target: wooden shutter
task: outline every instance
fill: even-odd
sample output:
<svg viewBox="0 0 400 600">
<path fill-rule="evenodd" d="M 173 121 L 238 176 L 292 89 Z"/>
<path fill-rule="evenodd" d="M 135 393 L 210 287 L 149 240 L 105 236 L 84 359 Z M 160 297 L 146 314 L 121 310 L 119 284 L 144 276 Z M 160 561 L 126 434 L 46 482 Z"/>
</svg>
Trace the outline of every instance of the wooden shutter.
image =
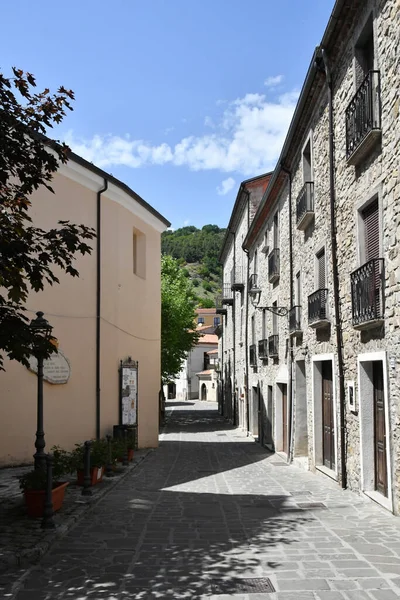
<svg viewBox="0 0 400 600">
<path fill-rule="evenodd" d="M 379 258 L 379 221 L 378 200 L 374 200 L 362 213 L 364 223 L 365 245 L 365 257 L 367 262 L 375 258 Z"/>
<path fill-rule="evenodd" d="M 318 289 L 324 289 L 326 286 L 325 264 L 325 250 L 323 249 L 317 254 L 317 258 L 318 268 L 317 266 L 318 272 Z"/>
</svg>

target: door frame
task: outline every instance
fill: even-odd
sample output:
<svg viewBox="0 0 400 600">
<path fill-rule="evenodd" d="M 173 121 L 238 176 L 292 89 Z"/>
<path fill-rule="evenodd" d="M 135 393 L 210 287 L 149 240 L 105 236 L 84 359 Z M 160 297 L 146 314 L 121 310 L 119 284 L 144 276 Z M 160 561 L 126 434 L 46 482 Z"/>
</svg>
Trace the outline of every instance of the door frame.
<svg viewBox="0 0 400 600">
<path fill-rule="evenodd" d="M 358 397 L 363 400 L 359 402 L 360 446 L 361 490 L 364 494 L 380 504 L 385 508 L 393 513 L 392 469 L 391 450 L 392 446 L 389 407 L 389 392 L 387 358 L 386 350 L 370 353 L 358 354 L 357 359 L 358 391 Z M 373 429 L 374 410 L 373 387 L 371 378 L 372 368 L 371 363 L 379 361 L 383 364 L 384 403 L 386 438 L 386 455 L 388 487 L 388 497 L 383 496 L 380 492 L 375 490 L 375 466 L 374 447 L 370 445 L 371 433 L 371 422 Z"/>
<path fill-rule="evenodd" d="M 333 353 L 316 355 L 311 357 L 312 375 L 312 396 L 313 418 L 313 464 L 316 469 L 338 480 L 338 443 L 339 442 L 337 416 L 336 367 L 335 355 Z M 332 383 L 333 405 L 334 431 L 334 445 L 335 469 L 330 469 L 324 466 L 323 461 L 323 440 L 322 417 L 323 413 L 322 398 L 322 370 L 321 363 L 329 360 L 332 364 Z"/>
</svg>

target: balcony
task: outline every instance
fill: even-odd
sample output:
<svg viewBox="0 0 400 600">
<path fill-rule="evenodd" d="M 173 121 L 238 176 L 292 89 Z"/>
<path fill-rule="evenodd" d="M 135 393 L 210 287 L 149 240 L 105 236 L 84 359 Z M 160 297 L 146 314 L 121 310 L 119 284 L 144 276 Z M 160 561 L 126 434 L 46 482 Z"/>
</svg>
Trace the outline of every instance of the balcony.
<svg viewBox="0 0 400 600">
<path fill-rule="evenodd" d="M 224 283 L 222 287 L 222 305 L 232 305 L 233 303 L 233 293 L 231 288 L 231 284 L 225 283 Z"/>
<path fill-rule="evenodd" d="M 231 274 L 231 290 L 234 291 L 243 291 L 244 287 L 244 280 L 243 271 L 242 267 L 236 267 L 232 269 Z"/>
<path fill-rule="evenodd" d="M 268 353 L 269 357 L 273 358 L 277 358 L 279 355 L 279 336 L 274 334 L 274 335 L 269 336 L 268 341 Z"/>
<path fill-rule="evenodd" d="M 256 349 L 256 345 L 254 344 L 249 346 L 249 355 L 250 365 L 251 367 L 255 367 L 257 366 Z"/>
<path fill-rule="evenodd" d="M 352 319 L 353 327 L 360 330 L 368 329 L 376 327 L 383 323 L 384 308 L 383 295 L 384 269 L 384 259 L 377 258 L 369 261 L 356 270 L 350 275 L 351 283 L 352 309 Z"/>
<path fill-rule="evenodd" d="M 297 305 L 292 307 L 289 312 L 289 334 L 292 336 L 298 336 L 302 334 L 301 321 L 301 306 Z"/>
<path fill-rule="evenodd" d="M 274 248 L 271 252 L 268 257 L 268 268 L 269 282 L 273 283 L 279 280 L 280 272 L 280 253 L 279 248 Z"/>
<path fill-rule="evenodd" d="M 381 113 L 380 90 L 380 71 L 369 71 L 346 110 L 346 156 L 348 165 L 357 165 L 362 161 L 381 137 Z"/>
<path fill-rule="evenodd" d="M 268 357 L 268 341 L 267 339 L 263 339 L 258 341 L 258 354 L 260 359 L 267 359 Z"/>
<path fill-rule="evenodd" d="M 259 288 L 258 281 L 258 276 L 257 274 L 253 274 L 249 277 L 248 286 L 248 293 L 251 294 L 256 294 L 261 292 L 261 289 Z"/>
<path fill-rule="evenodd" d="M 227 314 L 227 310 L 225 306 L 223 305 L 222 300 L 223 300 L 222 296 L 218 296 L 217 298 L 216 296 L 216 314 L 225 315 Z"/>
<path fill-rule="evenodd" d="M 296 219 L 297 229 L 301 230 L 305 230 L 307 228 L 314 218 L 314 182 L 306 182 L 303 186 L 297 198 L 296 203 Z"/>
<path fill-rule="evenodd" d="M 310 327 L 316 328 L 320 328 L 325 327 L 329 325 L 329 321 L 327 317 L 327 289 L 320 289 L 308 296 L 308 322 Z"/>
</svg>

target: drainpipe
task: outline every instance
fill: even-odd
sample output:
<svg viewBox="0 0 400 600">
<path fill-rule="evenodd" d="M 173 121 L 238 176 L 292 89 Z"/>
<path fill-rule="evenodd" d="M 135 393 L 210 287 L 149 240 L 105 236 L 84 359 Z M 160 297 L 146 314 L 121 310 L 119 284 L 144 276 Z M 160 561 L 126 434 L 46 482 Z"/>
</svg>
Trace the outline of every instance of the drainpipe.
<svg viewBox="0 0 400 600">
<path fill-rule="evenodd" d="M 96 246 L 97 251 L 96 264 L 96 438 L 100 439 L 100 423 L 101 401 L 101 386 L 100 382 L 101 376 L 101 365 L 100 361 L 101 341 L 101 289 L 101 194 L 108 189 L 108 180 L 104 178 L 104 187 L 97 192 L 97 222 L 96 227 L 97 231 Z"/>
<path fill-rule="evenodd" d="M 250 430 L 249 411 L 249 364 L 248 347 L 249 349 L 248 340 L 248 326 L 249 302 L 248 285 L 250 274 L 250 265 L 249 254 L 248 250 L 245 250 L 247 258 L 247 276 L 245 284 L 246 286 L 246 300 L 245 323 L 245 375 L 246 379 L 245 392 L 246 420 L 247 436 Z M 247 217 L 247 231 L 249 231 L 250 223 L 250 195 L 247 191 L 248 196 Z"/>
<path fill-rule="evenodd" d="M 334 294 L 335 322 L 338 363 L 339 387 L 340 421 L 341 453 L 341 485 L 344 490 L 347 486 L 346 447 L 345 412 L 345 394 L 344 373 L 343 350 L 343 341 L 340 314 L 339 281 L 337 257 L 336 221 L 335 216 L 335 188 L 334 165 L 334 137 L 333 114 L 333 92 L 332 75 L 326 51 L 322 48 L 321 53 L 325 68 L 325 73 L 328 86 L 329 122 L 329 155 L 330 177 L 330 213 L 331 235 L 333 288 Z"/>
<path fill-rule="evenodd" d="M 289 404 L 289 412 L 288 425 L 289 429 L 288 436 L 288 452 L 287 461 L 290 463 L 293 458 L 294 448 L 294 426 L 293 393 L 293 338 L 289 335 L 289 384 L 288 388 Z M 280 168 L 288 175 L 289 185 L 289 243 L 290 291 L 290 296 L 289 309 L 294 306 L 294 288 L 293 265 L 293 248 L 292 215 L 292 174 L 290 170 L 285 167 L 281 163 Z"/>
<path fill-rule="evenodd" d="M 232 303 L 233 319 L 233 378 L 232 376 L 233 384 L 232 407 L 232 422 L 235 427 L 236 425 L 236 300 L 235 293 L 236 292 L 232 291 L 233 305 Z M 236 232 L 232 232 L 233 234 L 233 266 L 234 278 L 236 273 Z M 232 279 L 231 282 L 232 285 Z"/>
</svg>

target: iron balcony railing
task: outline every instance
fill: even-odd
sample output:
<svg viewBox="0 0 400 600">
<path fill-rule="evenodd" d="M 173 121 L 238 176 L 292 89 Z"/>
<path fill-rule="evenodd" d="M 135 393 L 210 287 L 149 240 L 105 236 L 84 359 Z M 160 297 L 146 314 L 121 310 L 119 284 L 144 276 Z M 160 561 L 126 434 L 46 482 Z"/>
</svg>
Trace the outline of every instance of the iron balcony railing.
<svg viewBox="0 0 400 600">
<path fill-rule="evenodd" d="M 375 132 L 379 137 L 381 129 L 381 113 L 380 90 L 380 71 L 368 71 L 368 73 L 355 94 L 346 110 L 346 155 L 348 162 L 371 132 Z"/>
<path fill-rule="evenodd" d="M 216 314 L 220 314 L 223 315 L 227 313 L 227 309 L 226 308 L 223 304 L 223 297 L 221 296 L 217 296 L 216 299 Z"/>
<path fill-rule="evenodd" d="M 308 321 L 310 325 L 323 321 L 327 321 L 327 297 L 328 289 L 320 289 L 308 296 Z"/>
<path fill-rule="evenodd" d="M 275 334 L 268 337 L 268 355 L 271 357 L 278 357 L 279 353 L 279 336 Z"/>
<path fill-rule="evenodd" d="M 260 359 L 264 359 L 268 358 L 268 341 L 267 339 L 263 339 L 258 341 L 258 351 L 259 357 Z"/>
<path fill-rule="evenodd" d="M 357 328 L 365 328 L 374 324 L 383 319 L 383 292 L 384 270 L 384 259 L 377 258 L 369 261 L 356 270 L 350 275 L 351 283 L 352 307 L 352 318 L 353 326 Z"/>
<path fill-rule="evenodd" d="M 257 365 L 256 352 L 256 346 L 255 344 L 251 344 L 249 348 L 249 354 L 250 366 L 254 367 Z"/>
<path fill-rule="evenodd" d="M 279 248 L 274 248 L 271 252 L 268 257 L 268 267 L 269 281 L 272 283 L 279 279 L 280 267 L 280 253 Z"/>
<path fill-rule="evenodd" d="M 296 218 L 297 228 L 301 230 L 306 228 L 311 221 L 314 217 L 314 182 L 305 182 L 297 198 L 296 203 Z"/>
<path fill-rule="evenodd" d="M 237 266 L 231 269 L 231 289 L 234 291 L 240 291 L 244 289 L 244 281 L 243 270 L 242 266 Z"/>
<path fill-rule="evenodd" d="M 302 306 L 298 305 L 292 307 L 289 312 L 289 333 L 294 334 L 292 333 L 300 332 L 301 330 L 301 307 Z"/>
<path fill-rule="evenodd" d="M 231 284 L 225 283 L 224 283 L 222 287 L 222 304 L 232 304 L 233 302 L 233 292 L 231 288 Z"/>
</svg>

